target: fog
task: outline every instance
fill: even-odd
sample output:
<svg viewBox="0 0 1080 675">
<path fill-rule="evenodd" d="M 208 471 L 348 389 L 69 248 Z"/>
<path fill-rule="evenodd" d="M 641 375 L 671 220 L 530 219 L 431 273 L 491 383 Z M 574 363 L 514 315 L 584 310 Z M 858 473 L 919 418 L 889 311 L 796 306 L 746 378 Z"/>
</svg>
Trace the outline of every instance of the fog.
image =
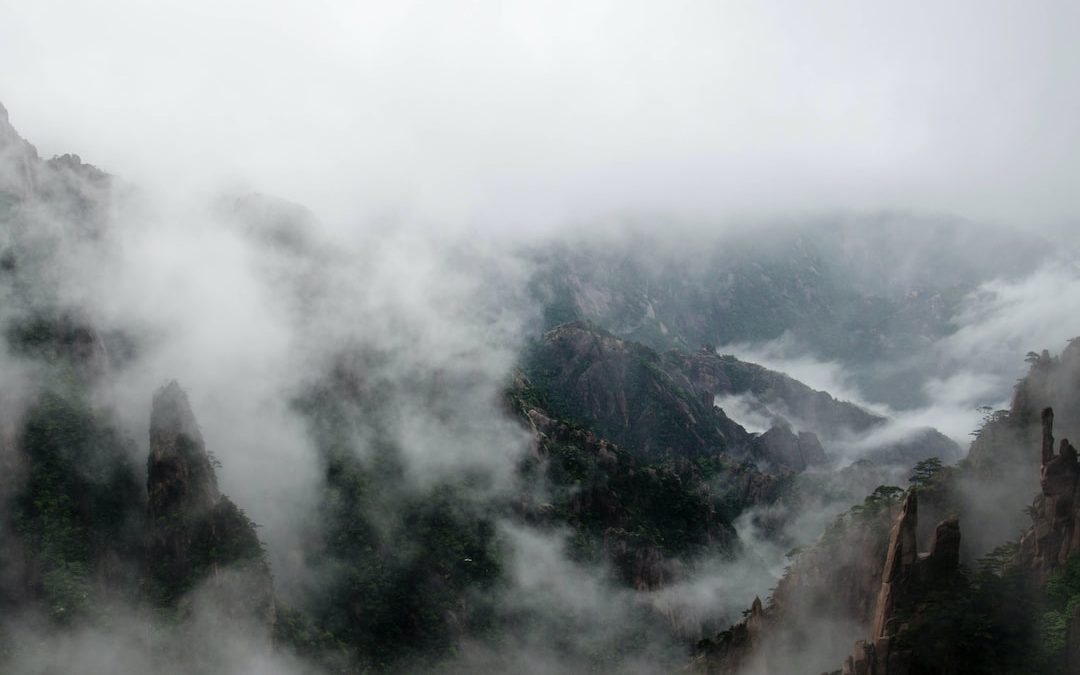
<svg viewBox="0 0 1080 675">
<path fill-rule="evenodd" d="M 92 324 L 132 336 L 139 348 L 93 391 L 96 403 L 115 414 L 144 462 L 151 393 L 173 377 L 185 386 L 225 491 L 260 524 L 280 593 L 288 600 L 323 582 L 295 555 L 307 536 L 325 476 L 295 399 L 341 363 L 361 371 L 371 406 L 358 411 L 348 448 L 366 462 L 387 437 L 402 451 L 404 490 L 421 493 L 441 480 L 475 472 L 486 478 L 470 499 L 507 499 L 523 490 L 514 471 L 536 442 L 502 407 L 502 396 L 543 311 L 528 287 L 536 271 L 529 247 L 640 231 L 679 252 L 727 231 L 755 233 L 791 221 L 813 221 L 823 242 L 893 210 L 912 214 L 912 251 L 936 246 L 934 224 L 957 221 L 1044 234 L 1056 249 L 1017 273 L 979 279 L 944 335 L 908 362 L 858 366 L 817 355 L 795 335 L 719 348 L 893 419 L 873 436 L 839 440 L 825 449 L 846 464 L 874 446 L 931 425 L 965 446 L 983 406 L 1004 407 L 1028 350 L 1055 349 L 1080 331 L 1080 271 L 1061 252 L 1075 250 L 1080 203 L 1072 184 L 1080 173 L 1080 47 L 1072 37 L 1080 9 L 1065 1 L 1024 7 L 1004 2 L 869 6 L 864 3 L 559 2 L 165 2 L 8 2 L 0 17 L 0 96 L 15 126 L 45 157 L 70 152 L 118 177 L 108 197 L 77 185 L 109 227 L 101 242 L 76 234 L 72 216 L 43 205 L 0 239 L 32 242 L 34 301 L 80 311 Z M 639 594 L 617 584 L 607 566 L 583 564 L 567 553 L 568 532 L 536 529 L 502 516 L 497 527 L 511 559 L 497 608 L 532 629 L 502 644 L 466 639 L 447 671 L 572 673 L 620 644 L 636 647 L 611 670 L 650 673 L 685 661 L 687 647 L 672 636 L 722 628 L 775 583 L 791 547 L 811 544 L 857 490 L 842 495 L 746 512 L 735 522 L 738 547 L 732 555 L 677 561 L 684 574 L 671 586 Z M 143 608 L 122 606 L 112 626 L 47 633 L 35 616 L 6 617 L 0 630 L 31 646 L 14 663 L 18 671 L 140 672 L 151 667 L 150 651 L 179 652 L 195 638 L 215 646 L 200 665 L 235 672 L 306 673 L 311 665 L 265 648 L 244 625 L 226 630 L 212 610 L 198 610 L 189 633 L 147 634 Z M 2 346 L 0 363 L 0 499 L 11 489 L 12 427 L 36 392 L 36 366 Z M 901 406 L 864 392 L 859 367 L 920 372 L 918 406 Z M 771 425 L 744 396 L 716 402 L 753 432 Z M 20 311 L 14 290 L 0 283 L 0 321 Z M 22 179 L 10 157 L 0 156 L 0 185 Z M 898 253 L 897 279 L 927 272 Z M 649 633 L 658 614 L 669 619 L 673 633 Z M 881 250 L 872 250 L 860 268 L 873 277 Z M 780 532 L 763 532 L 760 517 L 781 523 Z"/>
<path fill-rule="evenodd" d="M 985 413 L 980 408 L 1007 409 L 1015 382 L 1027 372 L 1026 354 L 1049 349 L 1052 353 L 1076 335 L 1080 326 L 1069 318 L 1080 312 L 1080 274 L 1075 265 L 1050 258 L 1029 274 L 1012 279 L 997 278 L 979 285 L 965 297 L 959 312 L 950 318 L 951 332 L 899 364 L 887 362 L 859 365 L 823 359 L 790 332 L 778 339 L 759 343 L 724 345 L 718 350 L 787 374 L 811 386 L 892 419 L 890 426 L 875 433 L 895 436 L 915 427 L 936 427 L 965 448 Z M 914 380 L 919 386 L 914 407 L 902 407 L 870 396 L 860 387 L 860 380 L 880 370 L 886 375 L 905 369 L 918 375 Z M 753 421 L 753 417 L 738 417 L 738 411 L 749 412 L 745 401 L 736 401 L 736 419 Z"/>
<path fill-rule="evenodd" d="M 46 153 L 76 152 L 124 177 L 159 186 L 240 184 L 302 202 L 339 227 L 369 226 L 373 218 L 495 233 L 556 227 L 565 222 L 648 210 L 734 217 L 885 208 L 948 213 L 1021 226 L 1075 222 L 1077 158 L 1080 53 L 1071 32 L 1079 10 L 1067 1 L 1021 6 L 1006 2 L 802 5 L 681 0 L 661 5 L 641 2 L 401 2 L 165 2 L 149 7 L 133 0 L 110 0 L 93 4 L 45 0 L 6 4 L 0 29 L 0 93 L 20 129 Z"/>
</svg>

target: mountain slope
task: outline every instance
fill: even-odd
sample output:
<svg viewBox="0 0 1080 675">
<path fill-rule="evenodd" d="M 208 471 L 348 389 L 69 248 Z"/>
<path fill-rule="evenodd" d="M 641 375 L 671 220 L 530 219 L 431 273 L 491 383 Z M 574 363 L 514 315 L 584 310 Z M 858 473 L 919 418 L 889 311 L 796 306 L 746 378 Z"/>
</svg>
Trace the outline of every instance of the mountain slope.
<svg viewBox="0 0 1080 675">
<path fill-rule="evenodd" d="M 795 428 L 822 438 L 827 452 L 830 443 L 850 442 L 886 428 L 888 419 L 813 389 L 785 375 L 727 356 L 719 356 L 707 347 L 689 354 L 677 349 L 660 354 L 587 323 L 575 322 L 553 328 L 534 346 L 526 358 L 526 373 L 557 414 L 591 427 L 606 438 L 648 457 L 675 455 L 689 457 L 720 453 L 739 459 L 753 457 L 801 471 L 808 462 L 775 450 L 799 442 L 788 429 Z M 952 460 L 960 455 L 954 443 L 932 429 L 914 429 L 901 441 L 869 441 L 863 456 L 879 462 L 911 465 L 930 456 Z M 776 431 L 767 436 L 755 437 L 714 404 L 724 396 L 748 396 Z M 824 463 L 824 457 L 813 448 L 815 462 Z M 785 435 L 782 444 L 768 442 Z M 815 442 L 806 436 L 810 448 Z"/>
<path fill-rule="evenodd" d="M 1076 538 L 1079 472 L 1075 449 L 1065 440 L 1054 450 L 1055 410 L 1044 407 L 1033 424 L 1030 405 L 1052 399 L 1065 404 L 1061 416 L 1074 422 L 1076 376 L 1074 342 L 1057 358 L 1035 355 L 1029 375 L 1018 384 L 1012 407 L 990 416 L 972 444 L 968 458 L 955 468 L 924 461 L 912 474 L 905 498 L 900 488 L 881 487 L 860 507 L 839 518 L 811 548 L 799 552 L 767 604 L 751 607 L 749 618 L 701 644 L 696 668 L 709 673 L 756 672 L 754 668 L 785 669 L 797 661 L 817 670 L 832 668 L 844 659 L 843 675 L 1067 673 L 1080 666 L 1080 580 L 1080 539 Z M 1020 508 L 1037 488 L 1035 502 L 1024 513 Z M 931 541 L 929 553 L 923 553 L 918 541 Z M 1040 466 L 1037 476 L 1022 468 L 1034 464 Z M 860 635 L 869 638 L 844 647 Z"/>
</svg>

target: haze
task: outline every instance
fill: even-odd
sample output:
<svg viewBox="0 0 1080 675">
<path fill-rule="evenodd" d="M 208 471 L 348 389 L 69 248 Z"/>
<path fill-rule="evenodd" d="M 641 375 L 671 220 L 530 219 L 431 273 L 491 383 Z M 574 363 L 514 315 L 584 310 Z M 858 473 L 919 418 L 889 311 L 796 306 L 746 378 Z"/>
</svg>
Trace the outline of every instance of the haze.
<svg viewBox="0 0 1080 675">
<path fill-rule="evenodd" d="M 327 221 L 352 228 L 387 222 L 528 232 L 643 211 L 727 217 L 816 211 L 896 209 L 947 213 L 1020 226 L 1069 224 L 1080 212 L 1074 185 L 1080 164 L 1074 149 L 1080 138 L 1080 46 L 1074 38 L 1080 10 L 1074 3 L 958 2 L 954 3 L 614 2 L 241 2 L 237 0 L 63 2 L 6 3 L 0 15 L 0 94 L 17 126 L 46 156 L 69 151 L 138 183 L 211 189 L 239 184 L 309 205 Z"/>
</svg>

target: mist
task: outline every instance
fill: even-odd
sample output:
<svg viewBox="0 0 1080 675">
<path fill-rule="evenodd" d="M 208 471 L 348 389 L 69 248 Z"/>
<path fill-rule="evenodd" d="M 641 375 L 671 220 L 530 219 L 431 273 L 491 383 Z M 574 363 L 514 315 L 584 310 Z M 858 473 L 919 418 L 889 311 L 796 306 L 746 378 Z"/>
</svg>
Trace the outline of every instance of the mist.
<svg viewBox="0 0 1080 675">
<path fill-rule="evenodd" d="M 495 232 L 550 229 L 565 221 L 644 211 L 755 217 L 812 211 L 898 209 L 950 213 L 1022 227 L 1075 220 L 1074 155 L 1078 55 L 1068 27 L 1076 23 L 1076 8 L 1064 1 L 1023 8 L 1007 3 L 911 4 L 889 8 L 841 1 L 824 7 L 684 1 L 661 7 L 640 3 L 400 3 L 320 3 L 168 2 L 149 9 L 136 2 L 115 0 L 90 7 L 53 0 L 5 7 L 0 56 L 11 65 L 0 86 L 17 126 L 47 153 L 77 152 L 123 176 L 159 186 L 241 184 L 308 204 L 327 221 L 346 228 L 379 218 Z"/>
<path fill-rule="evenodd" d="M 362 467 L 378 466 L 392 447 L 401 481 L 371 515 L 373 530 L 390 539 L 403 529 L 401 505 L 449 485 L 467 484 L 465 502 L 491 518 L 507 562 L 500 584 L 483 591 L 495 617 L 523 631 L 500 642 L 462 633 L 446 672 L 653 672 L 683 667 L 692 642 L 736 622 L 755 596 L 768 597 L 794 549 L 815 543 L 830 522 L 878 484 L 904 484 L 910 467 L 858 465 L 878 449 L 933 427 L 965 449 L 985 410 L 1006 408 L 1028 352 L 1057 347 L 1080 332 L 1080 269 L 1072 262 L 1080 204 L 1073 185 L 1080 172 L 1080 47 L 1072 37 L 1080 9 L 1063 1 L 1022 8 L 1007 2 L 904 5 L 674 2 L 437 3 L 176 1 L 79 3 L 39 0 L 0 8 L 0 92 L 13 126 L 45 157 L 73 153 L 114 177 L 102 183 L 75 157 L 28 174 L 22 145 L 8 153 L 0 121 L 0 197 L 17 194 L 21 210 L 0 202 L 0 250 L 20 250 L 19 283 L 0 280 L 0 324 L 45 309 L 86 322 L 104 345 L 89 400 L 129 438 L 133 463 L 146 464 L 152 393 L 175 378 L 186 391 L 225 492 L 258 524 L 280 598 L 300 606 L 344 576 L 304 557 L 324 508 L 328 465 L 300 401 L 336 376 L 351 387 L 341 445 Z M 546 499 L 547 484 L 522 485 L 521 466 L 540 457 L 538 437 L 507 409 L 506 396 L 531 342 L 549 328 L 535 285 L 545 272 L 540 259 L 564 246 L 590 262 L 606 249 L 617 262 L 635 246 L 649 271 L 694 274 L 713 263 L 698 251 L 746 239 L 779 249 L 793 225 L 844 265 L 832 281 L 889 300 L 930 297 L 942 327 L 917 334 L 918 345 L 874 362 L 824 353 L 797 330 L 713 348 L 774 370 L 889 419 L 870 432 L 825 439 L 830 464 L 803 474 L 805 495 L 745 509 L 734 520 L 730 551 L 671 560 L 667 585 L 633 590 L 609 566 L 572 552 L 573 532 L 522 517 L 521 495 Z M 173 671 L 316 673 L 321 666 L 287 650 L 270 649 L 253 626 L 232 625 L 195 588 L 191 623 L 168 631 L 138 603 L 116 597 L 108 625 L 56 628 L 32 612 L 4 618 L 0 637 L 31 646 L 8 659 L 15 671 L 142 672 L 195 641 L 211 646 L 204 660 L 177 660 Z M 0 341 L 0 523 L 25 469 L 16 457 L 19 424 L 46 384 L 68 375 L 8 346 Z M 751 396 L 716 397 L 715 404 L 750 433 L 766 432 L 776 421 Z M 77 207 L 49 202 L 61 186 L 78 197 Z M 601 310 L 617 303 L 588 287 Z M 425 673 L 430 664 L 404 663 L 399 670 Z M 801 429 L 814 423 L 774 409 Z M 853 627 L 835 618 L 844 640 Z"/>
<path fill-rule="evenodd" d="M 985 413 L 983 408 L 1007 409 L 1015 382 L 1026 372 L 1025 355 L 1067 343 L 1075 334 L 1077 326 L 1065 318 L 1080 309 L 1076 302 L 1080 291 L 1080 278 L 1074 265 L 1047 260 L 1030 273 L 1016 278 L 999 277 L 982 283 L 965 296 L 958 312 L 949 318 L 949 333 L 901 363 L 847 363 L 823 358 L 794 335 L 786 334 L 779 339 L 755 344 L 722 345 L 718 350 L 790 375 L 805 383 L 893 420 L 888 428 L 875 432 L 880 436 L 901 435 L 907 430 L 922 427 L 934 427 L 965 447 Z M 899 368 L 914 374 L 916 406 L 905 406 L 867 394 L 861 385 L 869 379 L 886 379 Z M 872 438 L 854 442 L 852 449 L 874 443 Z M 746 408 L 746 401 L 737 401 L 736 419 L 754 419 L 738 415 L 739 408 Z"/>
</svg>

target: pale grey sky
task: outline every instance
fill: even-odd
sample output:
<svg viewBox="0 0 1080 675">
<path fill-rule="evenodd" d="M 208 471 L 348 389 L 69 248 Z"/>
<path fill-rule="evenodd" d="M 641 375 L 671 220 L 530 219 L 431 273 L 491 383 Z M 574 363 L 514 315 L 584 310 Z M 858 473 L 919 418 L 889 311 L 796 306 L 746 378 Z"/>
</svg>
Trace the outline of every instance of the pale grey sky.
<svg viewBox="0 0 1080 675">
<path fill-rule="evenodd" d="M 386 215 L 444 226 L 467 221 L 502 228 L 539 227 L 562 221 L 643 210 L 720 215 L 879 208 L 926 210 L 1023 225 L 1074 220 L 1080 213 L 1080 41 L 1080 4 L 1069 2 L 789 2 L 510 0 L 363 2 L 340 0 L 159 0 L 7 0 L 0 9 L 0 95 L 15 124 L 45 154 L 72 152 L 140 184 L 206 187 L 239 183 L 305 203 L 332 221 L 356 223 Z"/>
</svg>

